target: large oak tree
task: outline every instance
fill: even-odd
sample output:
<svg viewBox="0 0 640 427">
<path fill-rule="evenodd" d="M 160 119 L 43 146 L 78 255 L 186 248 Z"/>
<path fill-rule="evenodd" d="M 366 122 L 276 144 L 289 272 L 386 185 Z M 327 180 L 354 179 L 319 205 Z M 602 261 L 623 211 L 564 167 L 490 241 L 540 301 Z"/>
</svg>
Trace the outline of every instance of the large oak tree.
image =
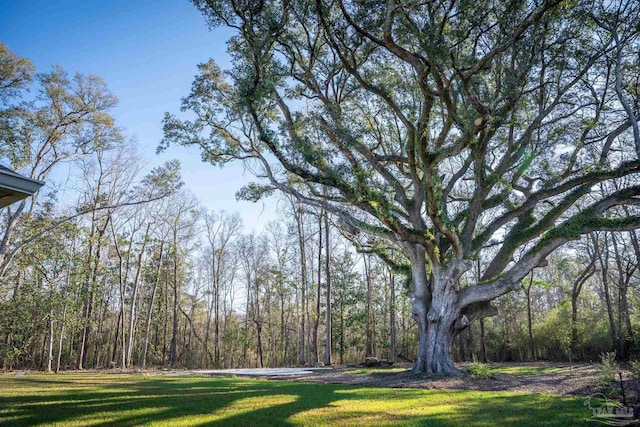
<svg viewBox="0 0 640 427">
<path fill-rule="evenodd" d="M 238 160 L 248 163 L 262 180 L 241 190 L 242 197 L 255 198 L 275 188 L 338 216 L 347 232 L 368 236 L 367 247 L 403 269 L 410 275 L 414 317 L 419 327 L 419 350 L 415 371 L 440 374 L 457 374 L 450 352 L 454 336 L 474 319 L 487 313 L 492 300 L 519 287 L 520 281 L 555 249 L 594 230 L 627 230 L 639 227 L 640 133 L 638 129 L 638 7 L 634 0 L 473 0 L 418 1 L 414 0 L 192 0 L 212 27 L 227 26 L 233 33 L 227 46 L 233 60 L 231 69 L 223 72 L 213 60 L 201 65 L 190 94 L 182 102 L 189 119 L 166 115 L 164 143 L 201 146 L 203 159 L 216 165 Z M 480 281 L 469 271 L 477 258 L 481 260 Z"/>
</svg>

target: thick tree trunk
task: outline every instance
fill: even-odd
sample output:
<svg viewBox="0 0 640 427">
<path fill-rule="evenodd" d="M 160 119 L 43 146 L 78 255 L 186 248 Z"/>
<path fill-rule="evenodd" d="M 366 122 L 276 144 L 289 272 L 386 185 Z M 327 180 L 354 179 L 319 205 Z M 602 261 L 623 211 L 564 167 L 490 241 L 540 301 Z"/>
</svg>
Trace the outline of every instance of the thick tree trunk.
<svg viewBox="0 0 640 427">
<path fill-rule="evenodd" d="M 456 368 L 451 357 L 451 351 L 456 332 L 469 325 L 465 318 L 464 326 L 459 324 L 460 309 L 455 285 L 465 269 L 462 262 L 454 262 L 445 269 L 434 269 L 428 280 L 427 275 L 423 248 L 417 247 L 412 262 L 412 277 L 414 286 L 413 307 L 413 316 L 417 323 L 419 333 L 418 356 L 414 369 L 414 373 L 426 373 L 432 375 L 460 375 L 461 371 Z"/>
<path fill-rule="evenodd" d="M 414 301 L 414 311 L 418 305 L 422 307 L 413 315 L 418 324 L 419 335 L 418 352 L 418 358 L 413 372 L 443 375 L 457 375 L 461 372 L 455 367 L 451 355 L 454 336 L 454 325 L 457 317 L 455 313 L 455 293 L 449 293 L 437 299 L 433 299 L 431 309 L 427 310 L 427 306 L 424 302 Z"/>
</svg>

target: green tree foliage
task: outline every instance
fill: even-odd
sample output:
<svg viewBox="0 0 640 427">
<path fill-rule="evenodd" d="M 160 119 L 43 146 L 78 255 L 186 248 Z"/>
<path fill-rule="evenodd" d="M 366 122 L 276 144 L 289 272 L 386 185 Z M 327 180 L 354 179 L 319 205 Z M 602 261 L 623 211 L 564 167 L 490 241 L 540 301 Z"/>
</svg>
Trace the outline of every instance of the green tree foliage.
<svg viewBox="0 0 640 427">
<path fill-rule="evenodd" d="M 102 147 L 106 148 L 121 143 L 122 139 L 109 112 L 116 104 L 116 98 L 110 93 L 101 79 L 92 75 L 85 76 L 78 74 L 71 77 L 62 69 L 58 67 L 49 72 L 34 74 L 31 62 L 12 53 L 5 45 L 0 43 L 0 124 L 0 163 L 32 179 L 45 181 L 60 162 L 85 156 Z M 31 199 L 26 199 L 0 212 L 0 223 L 3 229 L 0 239 L 0 277 L 4 274 L 12 257 L 11 250 L 13 231 L 18 226 L 23 214 L 31 213 L 34 205 Z M 31 100 L 27 100 L 25 93 L 33 79 L 36 83 L 36 92 Z"/>
<path fill-rule="evenodd" d="M 34 67 L 31 61 L 17 56 L 10 51 L 6 45 L 0 42 L 0 58 L 3 58 L 0 62 L 0 100 L 7 102 L 12 98 L 16 97 L 23 89 L 31 83 L 33 79 Z"/>
<path fill-rule="evenodd" d="M 637 116 L 638 93 L 631 73 L 637 66 L 639 9 L 629 0 L 439 2 L 338 0 L 313 2 L 284 0 L 253 2 L 231 0 L 193 1 L 212 27 L 224 25 L 234 31 L 227 48 L 233 60 L 231 69 L 223 71 L 212 60 L 201 65 L 190 94 L 183 99 L 182 109 L 191 113 L 191 121 L 167 114 L 163 147 L 170 143 L 201 146 L 203 160 L 217 165 L 236 160 L 248 162 L 265 183 L 242 191 L 254 199 L 263 191 L 275 188 L 336 215 L 350 232 L 365 232 L 375 252 L 383 252 L 384 259 L 405 259 L 411 266 L 414 316 L 418 324 L 419 350 L 416 371 L 456 374 L 449 354 L 455 335 L 485 313 L 490 301 L 513 290 L 557 248 L 593 230 L 630 230 L 640 226 L 640 217 L 635 210 L 640 192 L 636 177 L 640 169 L 640 139 Z M 482 259 L 482 273 L 473 280 L 466 280 L 475 259 Z"/>
</svg>

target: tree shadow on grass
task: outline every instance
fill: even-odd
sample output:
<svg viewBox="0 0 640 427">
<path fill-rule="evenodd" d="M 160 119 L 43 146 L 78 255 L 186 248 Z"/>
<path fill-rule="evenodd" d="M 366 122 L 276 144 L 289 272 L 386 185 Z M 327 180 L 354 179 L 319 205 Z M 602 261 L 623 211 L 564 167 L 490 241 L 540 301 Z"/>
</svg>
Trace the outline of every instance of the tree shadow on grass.
<svg viewBox="0 0 640 427">
<path fill-rule="evenodd" d="M 584 425 L 584 419 L 589 416 L 580 401 L 552 396 L 439 390 L 365 388 L 340 385 L 238 379 L 231 377 L 202 378 L 194 377 L 170 377 L 106 376 L 91 377 L 84 383 L 81 379 L 58 381 L 52 377 L 24 378 L 10 382 L 19 386 L 9 395 L 0 390 L 0 425 L 59 425 L 128 426 L 152 424 L 159 425 L 236 426 L 342 425 L 426 425 L 430 426 L 487 425 Z"/>
<path fill-rule="evenodd" d="M 244 380 L 232 378 L 166 378 L 132 379 L 120 376 L 109 377 L 109 381 L 102 381 L 98 378 L 90 378 L 86 383 L 57 381 L 52 378 L 22 378 L 11 383 L 21 387 L 7 396 L 0 390 L 0 425 L 82 424 L 91 421 L 91 425 L 109 425 L 128 426 L 155 423 L 169 425 L 176 420 L 183 420 L 189 426 L 210 420 L 223 419 L 227 413 L 231 416 L 239 414 L 250 422 L 254 419 L 253 412 L 260 416 L 266 413 L 271 425 L 285 425 L 288 412 L 275 409 L 271 411 L 258 411 L 258 409 L 276 408 L 289 401 L 301 402 L 301 409 L 326 404 L 331 394 L 331 389 L 319 394 L 313 394 L 311 384 L 296 385 L 292 383 L 281 384 L 264 380 Z M 260 425 L 264 425 L 265 418 L 259 418 Z"/>
</svg>

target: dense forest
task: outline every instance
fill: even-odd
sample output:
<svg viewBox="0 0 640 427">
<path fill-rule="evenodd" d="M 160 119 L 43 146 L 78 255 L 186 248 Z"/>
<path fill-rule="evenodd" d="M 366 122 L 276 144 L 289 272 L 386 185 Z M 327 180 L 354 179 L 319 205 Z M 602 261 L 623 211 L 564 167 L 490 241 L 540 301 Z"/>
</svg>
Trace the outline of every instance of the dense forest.
<svg viewBox="0 0 640 427">
<path fill-rule="evenodd" d="M 0 44 L 0 163 L 32 179 L 55 182 L 68 171 L 64 189 L 48 184 L 37 195 L 0 210 L 0 368 L 45 370 L 127 368 L 213 368 L 303 366 L 360 363 L 368 357 L 418 364 L 421 372 L 452 373 L 449 352 L 455 361 L 598 361 L 602 353 L 615 351 L 620 361 L 635 358 L 639 350 L 638 193 L 640 142 L 637 119 L 637 58 L 638 29 L 627 25 L 639 11 L 627 2 L 606 2 L 597 16 L 581 5 L 564 14 L 560 2 L 492 4 L 485 18 L 497 23 L 487 26 L 454 7 L 436 7 L 423 15 L 441 26 L 418 25 L 407 11 L 392 5 L 369 11 L 360 3 L 310 5 L 230 8 L 216 2 L 193 1 L 213 27 L 223 22 L 240 32 L 231 48 L 237 73 L 225 75 L 213 61 L 201 65 L 191 92 L 182 102 L 195 121 L 166 115 L 161 149 L 169 144 L 201 146 L 204 160 L 221 165 L 233 160 L 254 161 L 268 185 L 252 184 L 238 191 L 237 198 L 255 201 L 268 194 L 278 199 L 279 219 L 247 234 L 238 215 L 221 206 L 214 211 L 204 209 L 182 184 L 177 159 L 149 171 L 141 167 L 135 144 L 120 131 L 112 113 L 117 101 L 103 81 L 93 75 L 70 75 L 62 68 L 36 73 L 31 62 Z M 425 45 L 424 52 L 408 51 L 412 32 L 421 37 L 436 29 L 442 46 Z M 588 18 L 592 25 L 587 37 L 574 24 Z M 308 111 L 295 111 L 303 97 L 309 100 Z M 459 19 L 459 28 L 445 24 Z"/>
</svg>

